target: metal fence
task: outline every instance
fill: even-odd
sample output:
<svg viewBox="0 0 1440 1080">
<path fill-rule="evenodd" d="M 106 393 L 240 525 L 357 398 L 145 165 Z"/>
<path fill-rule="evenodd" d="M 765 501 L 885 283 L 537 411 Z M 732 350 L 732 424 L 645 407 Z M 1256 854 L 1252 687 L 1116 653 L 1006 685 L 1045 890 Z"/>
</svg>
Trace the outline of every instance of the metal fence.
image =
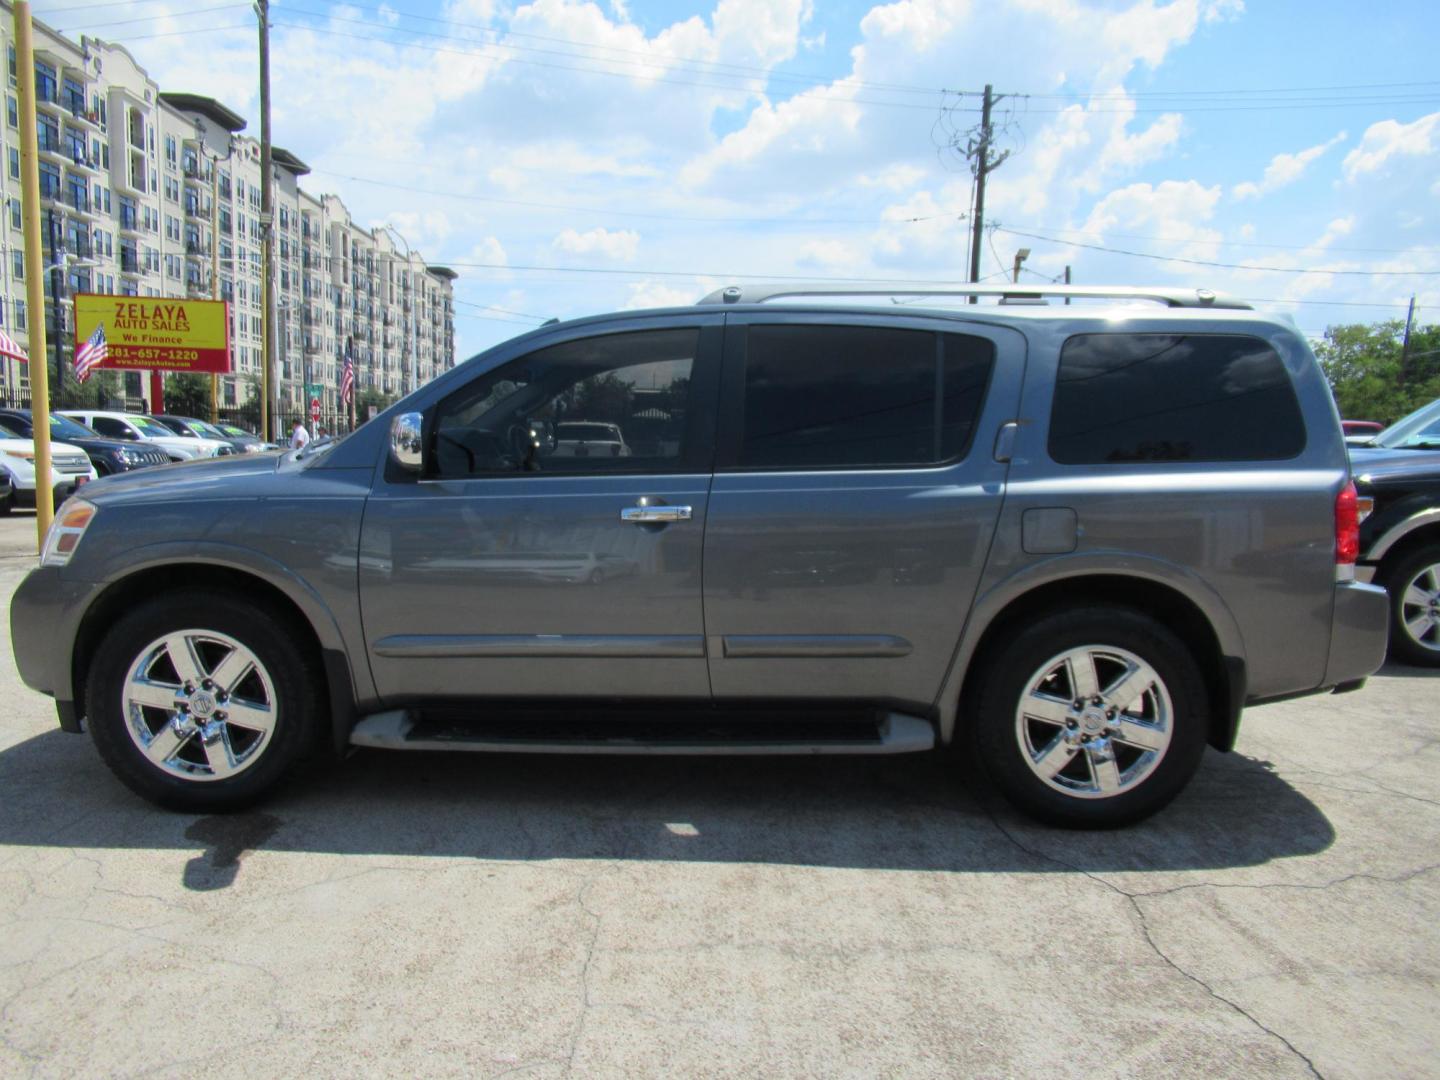
<svg viewBox="0 0 1440 1080">
<path fill-rule="evenodd" d="M 365 421 L 365 416 L 356 416 L 353 427 L 348 412 L 322 409 L 318 424 L 312 421 L 310 410 L 288 409 L 281 407 L 272 417 L 274 442 L 288 444 L 296 419 L 300 420 L 313 438 L 320 431 L 330 435 L 346 434 Z M 51 400 L 52 412 L 70 408 L 80 408 L 135 413 L 147 411 L 147 403 L 143 397 L 92 395 L 82 403 Z M 222 406 L 217 409 L 217 422 L 235 425 L 254 434 L 260 433 L 259 403 L 252 401 L 244 406 Z M 32 408 L 31 394 L 16 387 L 0 385 L 0 408 Z M 209 419 L 210 411 L 207 407 L 196 411 L 197 418 Z"/>
</svg>

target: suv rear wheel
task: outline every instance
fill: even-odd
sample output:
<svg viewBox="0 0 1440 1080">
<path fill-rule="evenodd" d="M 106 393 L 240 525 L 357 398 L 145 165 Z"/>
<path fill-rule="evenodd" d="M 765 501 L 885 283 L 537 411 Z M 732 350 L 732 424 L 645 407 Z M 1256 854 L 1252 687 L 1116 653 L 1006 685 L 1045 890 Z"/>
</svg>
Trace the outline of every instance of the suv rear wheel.
<svg viewBox="0 0 1440 1080">
<path fill-rule="evenodd" d="M 1083 827 L 1116 826 L 1137 822 L 1165 806 L 1181 791 L 1198 766 L 1206 744 L 1207 698 L 1202 675 L 1183 642 L 1160 622 L 1133 609 L 1094 607 L 1043 617 L 1025 625 L 997 645 L 982 687 L 972 735 L 976 752 L 1000 790 L 1023 810 L 1054 824 Z"/>
<path fill-rule="evenodd" d="M 1440 546 L 1432 544 L 1408 553 L 1393 566 L 1384 570 L 1383 579 L 1390 600 L 1391 618 L 1389 651 L 1397 660 L 1414 665 L 1432 667 L 1440 666 Z"/>
<path fill-rule="evenodd" d="M 93 737 L 106 763 L 127 786 L 147 799 L 175 809 L 203 812 L 233 810 L 254 801 L 275 785 L 310 743 L 319 706 L 316 689 L 321 682 L 287 622 L 273 611 L 220 592 L 196 591 L 157 597 L 116 622 L 96 651 L 87 690 L 87 717 Z"/>
</svg>

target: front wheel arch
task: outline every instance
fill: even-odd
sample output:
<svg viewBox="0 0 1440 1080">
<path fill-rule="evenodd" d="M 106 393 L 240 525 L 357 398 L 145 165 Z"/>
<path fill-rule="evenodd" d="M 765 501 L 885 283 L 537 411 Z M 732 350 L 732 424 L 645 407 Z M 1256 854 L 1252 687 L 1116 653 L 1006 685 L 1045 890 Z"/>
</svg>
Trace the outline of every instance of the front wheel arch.
<svg viewBox="0 0 1440 1080">
<path fill-rule="evenodd" d="M 88 672 L 106 629 L 131 608 L 163 593 L 203 590 L 226 593 L 270 608 L 291 627 L 306 654 L 323 672 L 321 713 L 330 717 L 335 741 L 347 736 L 355 713 L 355 696 L 349 663 L 342 649 L 324 648 L 319 634 L 306 614 L 286 593 L 262 577 L 231 567 L 209 564 L 169 565 L 140 570 L 111 584 L 97 596 L 82 618 L 74 641 L 71 666 L 72 699 L 83 710 Z"/>
</svg>

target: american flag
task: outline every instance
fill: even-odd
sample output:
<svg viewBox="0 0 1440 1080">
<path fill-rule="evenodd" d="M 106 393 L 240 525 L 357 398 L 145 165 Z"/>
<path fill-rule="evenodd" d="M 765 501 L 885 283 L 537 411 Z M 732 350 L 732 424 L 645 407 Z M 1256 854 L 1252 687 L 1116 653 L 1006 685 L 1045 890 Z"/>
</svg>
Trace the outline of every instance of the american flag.
<svg viewBox="0 0 1440 1080">
<path fill-rule="evenodd" d="M 4 316 L 4 307 L 0 304 L 0 355 L 7 356 L 23 362 L 28 362 L 28 356 L 18 344 L 5 330 L 3 326 Z"/>
<path fill-rule="evenodd" d="M 353 396 L 354 384 L 354 367 L 348 344 L 345 359 L 340 389 L 340 397 L 342 402 L 348 403 Z"/>
<path fill-rule="evenodd" d="M 74 370 L 77 381 L 86 381 L 92 369 L 102 363 L 108 355 L 108 347 L 102 323 L 97 325 L 95 330 L 86 342 L 77 348 L 74 360 Z"/>
</svg>

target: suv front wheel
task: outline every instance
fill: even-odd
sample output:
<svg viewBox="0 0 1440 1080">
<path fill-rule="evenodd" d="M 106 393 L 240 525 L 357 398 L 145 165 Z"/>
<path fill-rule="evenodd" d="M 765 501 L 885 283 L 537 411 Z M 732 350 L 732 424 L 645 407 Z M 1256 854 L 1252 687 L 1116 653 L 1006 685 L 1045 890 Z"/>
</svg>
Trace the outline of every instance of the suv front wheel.
<svg viewBox="0 0 1440 1080">
<path fill-rule="evenodd" d="M 982 684 L 972 734 L 976 753 L 1001 791 L 1022 809 L 1051 823 L 1074 827 L 1120 826 L 1137 822 L 1167 805 L 1189 781 L 1204 752 L 1208 712 L 1204 681 L 1185 644 L 1156 619 L 1131 609 L 1094 607 L 1043 617 L 1023 626 L 997 645 Z"/>
<path fill-rule="evenodd" d="M 87 718 L 95 742 L 106 763 L 127 786 L 149 800 L 178 810 L 213 812 L 236 809 L 254 801 L 276 784 L 310 744 L 319 705 L 316 688 L 321 683 L 285 619 L 269 609 L 222 592 L 196 591 L 156 597 L 116 622 L 97 648 L 87 685 Z"/>
</svg>

